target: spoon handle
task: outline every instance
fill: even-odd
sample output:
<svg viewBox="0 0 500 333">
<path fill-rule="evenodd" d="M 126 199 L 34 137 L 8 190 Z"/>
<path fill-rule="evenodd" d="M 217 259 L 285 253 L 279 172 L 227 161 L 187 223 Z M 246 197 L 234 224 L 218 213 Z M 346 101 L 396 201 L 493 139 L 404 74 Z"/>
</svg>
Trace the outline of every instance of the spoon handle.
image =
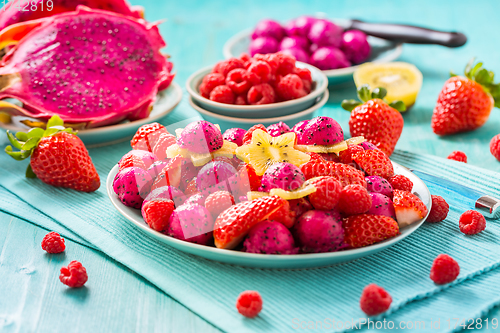
<svg viewBox="0 0 500 333">
<path fill-rule="evenodd" d="M 405 25 L 373 23 L 369 23 L 357 20 L 352 20 L 350 28 L 359 30 L 369 35 L 389 40 L 400 43 L 425 44 L 435 44 L 450 47 L 458 47 L 464 45 L 468 38 L 463 34 L 458 32 L 448 32 L 438 31 L 420 27 Z"/>
</svg>

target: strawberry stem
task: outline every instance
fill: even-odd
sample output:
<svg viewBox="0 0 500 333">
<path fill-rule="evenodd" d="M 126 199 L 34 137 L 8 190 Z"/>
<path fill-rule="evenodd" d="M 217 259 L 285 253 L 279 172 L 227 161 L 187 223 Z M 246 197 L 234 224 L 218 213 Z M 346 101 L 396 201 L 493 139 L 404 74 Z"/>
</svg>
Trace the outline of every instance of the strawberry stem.
<svg viewBox="0 0 500 333">
<path fill-rule="evenodd" d="M 464 71 L 465 76 L 470 79 L 480 84 L 487 93 L 491 94 L 494 100 L 496 107 L 500 108 L 500 83 L 494 83 L 494 73 L 484 68 L 482 61 L 475 64 L 475 58 L 472 58 L 467 64 Z"/>
<path fill-rule="evenodd" d="M 348 111 L 351 111 L 358 106 L 373 99 L 380 99 L 386 102 L 388 102 L 384 99 L 387 94 L 387 90 L 385 88 L 381 87 L 376 88 L 371 92 L 369 85 L 363 85 L 357 89 L 358 97 L 362 102 L 353 99 L 349 100 L 343 100 L 341 103 L 342 108 Z M 400 112 L 406 111 L 406 107 L 404 102 L 398 100 L 392 102 L 388 105 Z"/>
</svg>

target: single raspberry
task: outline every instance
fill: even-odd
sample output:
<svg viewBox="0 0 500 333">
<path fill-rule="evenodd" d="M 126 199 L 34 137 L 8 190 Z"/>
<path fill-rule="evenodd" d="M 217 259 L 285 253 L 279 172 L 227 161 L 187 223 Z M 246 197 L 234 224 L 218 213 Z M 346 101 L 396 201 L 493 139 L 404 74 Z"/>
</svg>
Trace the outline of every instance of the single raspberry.
<svg viewBox="0 0 500 333">
<path fill-rule="evenodd" d="M 250 88 L 247 95 L 247 100 L 249 104 L 254 105 L 270 104 L 275 102 L 275 93 L 273 88 L 267 83 L 256 85 Z"/>
<path fill-rule="evenodd" d="M 267 133 L 267 131 L 266 127 L 262 124 L 257 124 L 253 126 L 245 133 L 245 134 L 243 137 L 243 145 L 248 144 L 250 143 L 252 138 L 252 134 L 256 129 L 260 129 Z"/>
<path fill-rule="evenodd" d="M 306 81 L 310 83 L 312 82 L 312 78 L 310 70 L 306 68 L 298 68 L 296 67 L 293 72 L 293 73 L 298 75 L 303 81 Z"/>
<path fill-rule="evenodd" d="M 279 52 L 274 54 L 270 55 L 270 59 L 271 59 L 277 62 L 278 66 L 277 67 L 276 74 L 282 75 L 284 76 L 289 74 L 294 73 L 296 60 L 293 56 L 283 53 Z"/>
<path fill-rule="evenodd" d="M 493 156 L 498 160 L 500 161 L 500 134 L 494 136 L 490 142 L 490 151 Z"/>
<path fill-rule="evenodd" d="M 368 284 L 363 290 L 360 300 L 360 309 L 364 312 L 369 316 L 374 316 L 382 313 L 388 310 L 392 302 L 392 298 L 386 290 L 379 286 L 375 284 Z"/>
<path fill-rule="evenodd" d="M 226 84 L 234 93 L 238 95 L 246 93 L 250 88 L 253 84 L 247 80 L 246 70 L 242 68 L 238 68 L 229 72 L 226 78 Z"/>
<path fill-rule="evenodd" d="M 205 201 L 205 206 L 215 220 L 221 213 L 230 207 L 235 204 L 234 197 L 229 192 L 225 191 L 216 191 L 208 196 Z"/>
<path fill-rule="evenodd" d="M 240 60 L 245 63 L 246 62 L 250 60 L 251 58 L 251 56 L 247 53 L 242 53 L 240 56 Z"/>
<path fill-rule="evenodd" d="M 143 217 L 145 221 L 152 229 L 162 233 L 166 231 L 168 227 L 168 222 L 171 215 L 175 208 L 174 202 L 169 199 L 157 198 L 146 202 L 142 207 L 141 212 Z"/>
<path fill-rule="evenodd" d="M 341 184 L 334 177 L 326 176 L 322 176 L 314 179 L 310 181 L 314 186 L 317 191 L 309 195 L 309 200 L 315 209 L 324 210 L 332 210 L 337 206 L 342 188 Z"/>
<path fill-rule="evenodd" d="M 256 74 L 247 70 L 245 74 L 244 75 L 245 80 L 249 82 L 252 86 L 255 85 L 261 84 L 261 78 Z"/>
<path fill-rule="evenodd" d="M 467 158 L 466 154 L 460 151 L 454 151 L 446 158 L 449 159 L 461 162 L 467 163 Z"/>
<path fill-rule="evenodd" d="M 349 144 L 348 149 L 344 150 L 339 153 L 339 159 L 341 163 L 346 164 L 350 164 L 355 163 L 353 160 L 353 156 L 358 153 L 364 151 L 364 150 L 361 146 L 355 145 L 350 145 Z"/>
<path fill-rule="evenodd" d="M 307 94 L 304 88 L 303 83 L 299 76 L 295 74 L 288 74 L 281 79 L 277 85 L 277 92 L 280 97 L 284 100 L 290 100 L 299 98 L 304 96 Z"/>
<path fill-rule="evenodd" d="M 162 133 L 168 133 L 167 129 L 162 125 L 156 122 L 147 124 L 140 127 L 135 134 L 131 141 L 131 147 L 135 150 L 143 150 L 151 152 L 158 139 Z"/>
<path fill-rule="evenodd" d="M 54 232 L 50 232 L 46 235 L 45 235 L 41 243 L 42 249 L 49 253 L 60 253 L 64 251 L 65 249 L 65 241 L 58 233 Z"/>
<path fill-rule="evenodd" d="M 341 191 L 338 206 L 339 211 L 347 215 L 352 215 L 361 214 L 367 212 L 371 207 L 372 203 L 371 198 L 366 188 L 361 185 L 348 185 Z"/>
<path fill-rule="evenodd" d="M 210 100 L 221 103 L 228 104 L 234 104 L 235 98 L 235 96 L 232 90 L 226 85 L 221 85 L 216 87 L 215 87 L 210 94 Z"/>
<path fill-rule="evenodd" d="M 238 105 L 248 105 L 246 97 L 246 94 L 242 94 L 244 95 L 240 95 L 236 96 L 235 103 L 233 104 Z"/>
<path fill-rule="evenodd" d="M 434 195 L 431 196 L 432 200 L 432 206 L 431 211 L 428 216 L 426 220 L 426 222 L 428 222 L 433 223 L 442 221 L 446 218 L 449 211 L 449 206 L 445 199 L 440 196 Z"/>
<path fill-rule="evenodd" d="M 460 272 L 460 266 L 453 258 L 446 254 L 439 254 L 435 259 L 432 265 L 430 273 L 430 279 L 437 284 L 446 284 L 451 282 L 456 279 Z"/>
<path fill-rule="evenodd" d="M 234 69 L 239 68 L 243 68 L 245 63 L 241 60 L 236 58 L 231 58 L 220 62 L 215 65 L 212 71 L 212 73 L 217 73 L 221 74 L 225 77 L 226 77 L 228 73 Z"/>
<path fill-rule="evenodd" d="M 413 183 L 410 179 L 403 175 L 395 175 L 391 177 L 388 180 L 391 185 L 393 189 L 402 190 L 402 191 L 411 192 L 413 187 Z"/>
<path fill-rule="evenodd" d="M 465 234 L 470 235 L 476 234 L 486 229 L 486 221 L 483 215 L 478 212 L 474 210 L 468 210 L 461 215 L 459 221 L 459 227 L 461 232 Z"/>
<path fill-rule="evenodd" d="M 254 318 L 259 314 L 262 309 L 263 303 L 262 298 L 257 291 L 248 290 L 241 293 L 238 298 L 236 303 L 236 307 L 239 313 L 246 317 L 250 318 Z"/>
<path fill-rule="evenodd" d="M 81 287 L 85 284 L 88 279 L 87 273 L 85 269 L 80 262 L 76 261 L 72 261 L 67 267 L 62 267 L 60 270 L 60 274 L 59 278 L 62 283 L 72 288 L 76 288 Z"/>
<path fill-rule="evenodd" d="M 271 79 L 272 74 L 271 72 L 271 68 L 267 62 L 261 61 L 255 61 L 248 67 L 248 71 L 257 75 L 262 83 L 266 83 L 270 81 Z"/>
<path fill-rule="evenodd" d="M 253 61 L 261 61 L 265 62 L 270 66 L 271 70 L 271 74 L 274 75 L 276 74 L 278 68 L 278 64 L 277 59 L 276 59 L 272 57 L 272 54 L 257 54 L 253 56 Z"/>
<path fill-rule="evenodd" d="M 202 82 L 199 87 L 199 91 L 202 96 L 209 99 L 211 91 L 216 87 L 225 84 L 225 78 L 222 74 L 216 73 L 211 73 L 207 75 L 203 78 Z"/>
<path fill-rule="evenodd" d="M 177 143 L 176 138 L 174 135 L 170 134 L 162 133 L 153 148 L 153 153 L 158 159 L 162 160 L 166 160 L 167 158 L 166 150 L 172 145 L 176 144 Z"/>
</svg>

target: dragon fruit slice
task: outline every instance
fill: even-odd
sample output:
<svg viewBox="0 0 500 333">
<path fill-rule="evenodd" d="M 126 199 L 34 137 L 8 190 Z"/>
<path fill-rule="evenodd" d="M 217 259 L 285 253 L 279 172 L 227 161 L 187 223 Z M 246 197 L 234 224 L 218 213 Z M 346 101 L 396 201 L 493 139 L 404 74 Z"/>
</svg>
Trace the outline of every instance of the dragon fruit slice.
<svg viewBox="0 0 500 333">
<path fill-rule="evenodd" d="M 274 164 L 268 168 L 262 177 L 261 184 L 259 191 L 264 192 L 268 192 L 272 189 L 276 188 L 280 188 L 286 191 L 292 191 L 297 189 L 302 186 L 306 179 L 300 168 L 290 163 L 283 162 L 279 162 Z"/>
<path fill-rule="evenodd" d="M 44 121 L 57 113 L 67 124 L 79 124 L 89 128 L 113 124 L 125 119 L 135 120 L 147 117 L 159 89 L 168 86 L 174 76 L 170 73 L 171 65 L 159 51 L 165 44 L 155 24 L 149 24 L 144 21 L 106 11 L 94 10 L 81 6 L 76 11 L 14 25 L 0 32 L 0 43 L 10 40 L 18 40 L 17 44 L 7 53 L 0 69 L 0 99 L 15 98 L 23 102 L 23 108 L 15 107 L 4 107 L 7 103 L 2 101 L 3 111 L 13 114 L 21 114 Z"/>
<path fill-rule="evenodd" d="M 30 10 L 19 10 L 12 8 L 16 3 L 13 1 L 7 3 L 0 13 L 0 30 L 14 24 L 37 19 L 62 13 L 76 10 L 78 5 L 82 5 L 91 8 L 105 10 L 137 18 L 143 18 L 143 8 L 140 6 L 131 6 L 124 0 L 52 0 L 50 3 L 45 0 L 33 0 L 29 2 Z"/>
</svg>

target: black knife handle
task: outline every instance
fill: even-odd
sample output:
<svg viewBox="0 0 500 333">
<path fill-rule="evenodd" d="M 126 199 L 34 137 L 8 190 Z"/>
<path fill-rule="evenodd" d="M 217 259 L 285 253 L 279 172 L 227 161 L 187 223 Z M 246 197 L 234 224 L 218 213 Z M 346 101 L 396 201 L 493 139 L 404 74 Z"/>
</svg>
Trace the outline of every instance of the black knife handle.
<svg viewBox="0 0 500 333">
<path fill-rule="evenodd" d="M 436 44 L 451 47 L 458 47 L 463 45 L 466 43 L 467 39 L 464 34 L 457 32 L 448 32 L 438 31 L 420 27 L 404 25 L 392 24 L 369 23 L 357 20 L 352 20 L 351 29 L 357 29 L 369 35 L 389 40 L 400 43 L 425 44 Z"/>
</svg>

